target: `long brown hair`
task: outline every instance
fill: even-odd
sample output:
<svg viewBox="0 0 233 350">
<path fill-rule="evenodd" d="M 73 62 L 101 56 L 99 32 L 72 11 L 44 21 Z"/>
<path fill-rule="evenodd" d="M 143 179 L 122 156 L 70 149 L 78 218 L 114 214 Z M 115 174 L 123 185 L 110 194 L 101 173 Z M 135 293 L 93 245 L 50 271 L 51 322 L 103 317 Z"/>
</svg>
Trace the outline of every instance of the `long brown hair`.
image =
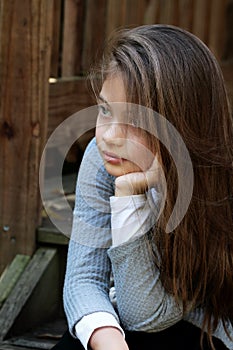
<svg viewBox="0 0 233 350">
<path fill-rule="evenodd" d="M 118 31 L 110 41 L 103 56 L 100 86 L 108 75 L 121 72 L 124 80 L 128 100 L 150 108 L 162 115 L 175 127 L 182 137 L 187 147 L 193 164 L 194 178 L 193 196 L 185 217 L 172 233 L 166 234 L 164 230 L 176 200 L 178 183 L 175 165 L 164 146 L 160 143 L 160 154 L 167 183 L 167 194 L 165 207 L 155 230 L 154 239 L 161 255 L 160 270 L 164 287 L 178 299 L 182 299 L 185 307 L 191 304 L 197 307 L 203 307 L 205 313 L 203 327 L 208 331 L 209 339 L 219 320 L 226 321 L 233 318 L 233 210 L 232 205 L 233 177 L 233 123 L 221 70 L 214 56 L 204 43 L 190 33 L 174 26 L 162 25 L 146 25 L 135 28 Z M 96 82 L 98 78 L 91 81 Z"/>
</svg>

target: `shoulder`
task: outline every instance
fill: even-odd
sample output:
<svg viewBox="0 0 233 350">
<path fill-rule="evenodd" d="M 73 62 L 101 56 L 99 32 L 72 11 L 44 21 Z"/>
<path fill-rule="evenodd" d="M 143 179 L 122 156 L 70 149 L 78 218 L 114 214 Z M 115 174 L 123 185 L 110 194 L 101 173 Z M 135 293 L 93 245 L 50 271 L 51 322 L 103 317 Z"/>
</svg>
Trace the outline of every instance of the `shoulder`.
<svg viewBox="0 0 233 350">
<path fill-rule="evenodd" d="M 89 172 L 93 167 L 99 167 L 103 165 L 103 162 L 99 153 L 99 151 L 96 143 L 96 139 L 95 137 L 91 139 L 86 148 L 84 152 L 83 158 L 82 158 L 80 170 L 82 171 L 83 168 L 88 169 Z"/>
<path fill-rule="evenodd" d="M 96 138 L 94 136 L 89 142 L 86 148 L 85 153 L 85 154 L 87 153 L 92 149 L 96 149 L 97 153 L 98 151 L 98 150 L 96 142 Z"/>
</svg>

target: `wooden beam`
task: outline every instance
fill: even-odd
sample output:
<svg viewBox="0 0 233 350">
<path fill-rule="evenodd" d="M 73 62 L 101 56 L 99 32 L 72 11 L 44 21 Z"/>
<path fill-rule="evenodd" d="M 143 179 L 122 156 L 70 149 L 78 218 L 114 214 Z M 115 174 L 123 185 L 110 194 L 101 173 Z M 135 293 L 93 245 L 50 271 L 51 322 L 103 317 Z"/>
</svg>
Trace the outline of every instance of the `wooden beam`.
<svg viewBox="0 0 233 350">
<path fill-rule="evenodd" d="M 227 90 L 230 104 L 231 104 L 231 108 L 233 112 L 233 60 L 229 60 L 231 61 L 224 61 L 220 63 L 220 64 L 223 74 L 224 77 Z"/>
<path fill-rule="evenodd" d="M 55 245 L 68 245 L 69 241 L 69 238 L 60 232 L 55 228 L 40 227 L 37 231 L 37 239 L 38 243 L 47 243 Z"/>
<path fill-rule="evenodd" d="M 85 18 L 85 22 L 83 36 L 82 62 L 82 71 L 85 73 L 89 71 L 92 64 L 96 61 L 98 62 L 99 59 L 102 55 L 105 40 L 106 36 L 105 37 L 106 25 L 106 16 L 107 0 L 100 0 L 96 1 L 90 0 L 86 0 Z"/>
<path fill-rule="evenodd" d="M 202 0 L 196 0 L 194 6 L 195 4 L 193 11 L 193 23 L 192 32 L 204 42 L 207 44 L 210 27 L 210 21 L 209 14 L 211 10 L 211 1 L 209 0 L 204 1 Z"/>
<path fill-rule="evenodd" d="M 3 340 L 19 315 L 22 309 L 28 300 L 43 275 L 56 254 L 56 249 L 39 248 L 33 256 L 31 260 L 26 267 L 23 273 L 19 279 L 10 295 L 3 305 L 0 311 L 0 340 Z M 43 308 L 43 304 L 41 300 L 37 300 L 37 303 Z"/>
<path fill-rule="evenodd" d="M 17 0 L 1 0 L 0 17 L 0 142 L 0 194 L 1 198 L 0 205 L 0 274 L 16 254 L 22 254 L 31 255 L 35 248 L 35 237 L 39 219 L 39 201 L 38 172 L 40 159 L 47 133 L 48 95 L 48 77 L 49 79 L 53 4 L 53 0 L 27 0 L 23 1 Z"/>
<path fill-rule="evenodd" d="M 66 0 L 64 4 L 64 14 L 63 35 L 62 58 L 62 77 L 69 77 L 82 74 L 81 67 L 81 58 L 83 42 L 84 11 L 85 7 L 85 0 L 78 1 L 74 0 Z"/>
<path fill-rule="evenodd" d="M 62 8 L 62 0 L 56 0 L 54 1 L 53 12 L 53 22 L 52 37 L 51 58 L 50 72 L 50 76 L 56 78 L 59 76 L 61 68 L 60 65 L 60 53 L 61 41 L 62 21 L 61 22 L 63 6 Z"/>
<path fill-rule="evenodd" d="M 2 342 L 0 342 L 0 350 L 38 350 L 36 349 L 35 349 L 27 347 L 16 346 Z"/>
<path fill-rule="evenodd" d="M 9 295 L 13 289 L 16 283 L 23 272 L 30 259 L 30 256 L 19 254 L 14 258 L 14 259 L 11 264 L 7 267 L 6 268 L 1 276 L 0 283 L 0 308 Z"/>
<path fill-rule="evenodd" d="M 51 134 L 59 124 L 76 112 L 93 105 L 97 104 L 88 88 L 87 81 L 85 77 L 76 78 L 58 79 L 53 83 L 50 84 L 49 89 L 49 110 L 48 131 L 47 136 L 48 138 Z"/>
<path fill-rule="evenodd" d="M 224 52 L 224 60 L 228 60 L 233 59 L 233 33 L 232 29 L 233 17 L 233 0 L 228 0 L 227 6 L 226 9 L 226 42 Z"/>
<path fill-rule="evenodd" d="M 209 30 L 208 46 L 214 53 L 219 60 L 221 60 L 223 56 L 225 48 L 226 42 L 226 27 L 227 29 L 226 20 L 226 14 L 227 4 L 228 0 L 212 0 L 211 2 L 211 6 Z"/>
<path fill-rule="evenodd" d="M 47 138 L 49 138 L 54 130 L 66 119 L 75 113 L 96 104 L 96 101 L 93 95 L 87 86 L 87 82 L 85 77 L 75 77 L 77 78 L 58 79 L 53 83 L 50 84 L 49 101 L 49 112 L 48 129 Z M 81 136 L 79 138 L 71 148 L 67 155 L 66 160 L 69 162 L 80 162 L 85 148 L 87 144 L 94 135 L 95 134 L 94 130 L 89 130 L 88 119 L 87 121 L 87 132 Z M 63 139 L 62 135 L 59 139 L 61 143 L 52 145 L 59 151 Z M 51 158 L 48 152 L 47 155 L 47 164 L 50 163 L 53 165 L 53 155 Z M 66 129 L 63 129 L 64 133 L 66 133 Z"/>
<path fill-rule="evenodd" d="M 48 350 L 52 349 L 53 346 L 55 346 L 59 339 L 55 340 L 47 339 L 49 340 L 35 339 L 31 339 L 29 336 L 28 338 L 24 337 L 18 337 L 5 341 L 5 342 L 10 348 L 7 349 L 13 350 L 18 349 L 16 350 L 21 350 L 21 347 L 23 347 L 23 349 L 32 349 L 36 350 L 39 349 Z M 1 346 L 0 349 L 1 350 Z"/>
<path fill-rule="evenodd" d="M 179 5 L 179 26 L 180 26 L 186 30 L 191 31 L 192 31 L 193 25 L 193 16 L 194 12 L 195 0 L 180 0 Z"/>
</svg>

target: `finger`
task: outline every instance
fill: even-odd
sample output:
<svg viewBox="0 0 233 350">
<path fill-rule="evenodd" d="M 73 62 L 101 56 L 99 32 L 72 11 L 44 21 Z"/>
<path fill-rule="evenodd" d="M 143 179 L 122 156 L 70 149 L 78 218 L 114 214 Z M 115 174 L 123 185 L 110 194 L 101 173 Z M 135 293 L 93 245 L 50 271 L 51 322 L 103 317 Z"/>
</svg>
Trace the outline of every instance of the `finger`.
<svg viewBox="0 0 233 350">
<path fill-rule="evenodd" d="M 142 194 L 143 193 L 148 189 L 148 183 L 144 172 L 136 172 L 135 173 L 131 173 L 118 177 L 115 181 L 116 190 L 115 188 L 115 194 L 119 196 L 126 195 Z"/>
</svg>

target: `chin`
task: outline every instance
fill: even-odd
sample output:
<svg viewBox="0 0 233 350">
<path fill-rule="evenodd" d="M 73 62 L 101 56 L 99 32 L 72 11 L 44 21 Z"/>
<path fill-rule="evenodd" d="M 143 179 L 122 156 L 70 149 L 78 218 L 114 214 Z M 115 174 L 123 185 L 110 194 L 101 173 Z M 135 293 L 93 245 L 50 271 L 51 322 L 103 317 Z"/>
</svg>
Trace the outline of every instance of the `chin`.
<svg viewBox="0 0 233 350">
<path fill-rule="evenodd" d="M 141 172 L 141 168 L 140 170 L 138 167 L 133 164 L 124 164 L 124 166 L 118 165 L 114 165 L 107 162 L 104 165 L 107 172 L 111 175 L 115 177 L 117 177 L 125 175 L 129 173 L 137 172 Z"/>
<path fill-rule="evenodd" d="M 110 165 L 111 164 L 106 163 L 105 166 L 106 171 L 111 175 L 115 177 L 118 177 L 125 174 L 125 173 L 121 167 L 118 167 Z"/>
</svg>

